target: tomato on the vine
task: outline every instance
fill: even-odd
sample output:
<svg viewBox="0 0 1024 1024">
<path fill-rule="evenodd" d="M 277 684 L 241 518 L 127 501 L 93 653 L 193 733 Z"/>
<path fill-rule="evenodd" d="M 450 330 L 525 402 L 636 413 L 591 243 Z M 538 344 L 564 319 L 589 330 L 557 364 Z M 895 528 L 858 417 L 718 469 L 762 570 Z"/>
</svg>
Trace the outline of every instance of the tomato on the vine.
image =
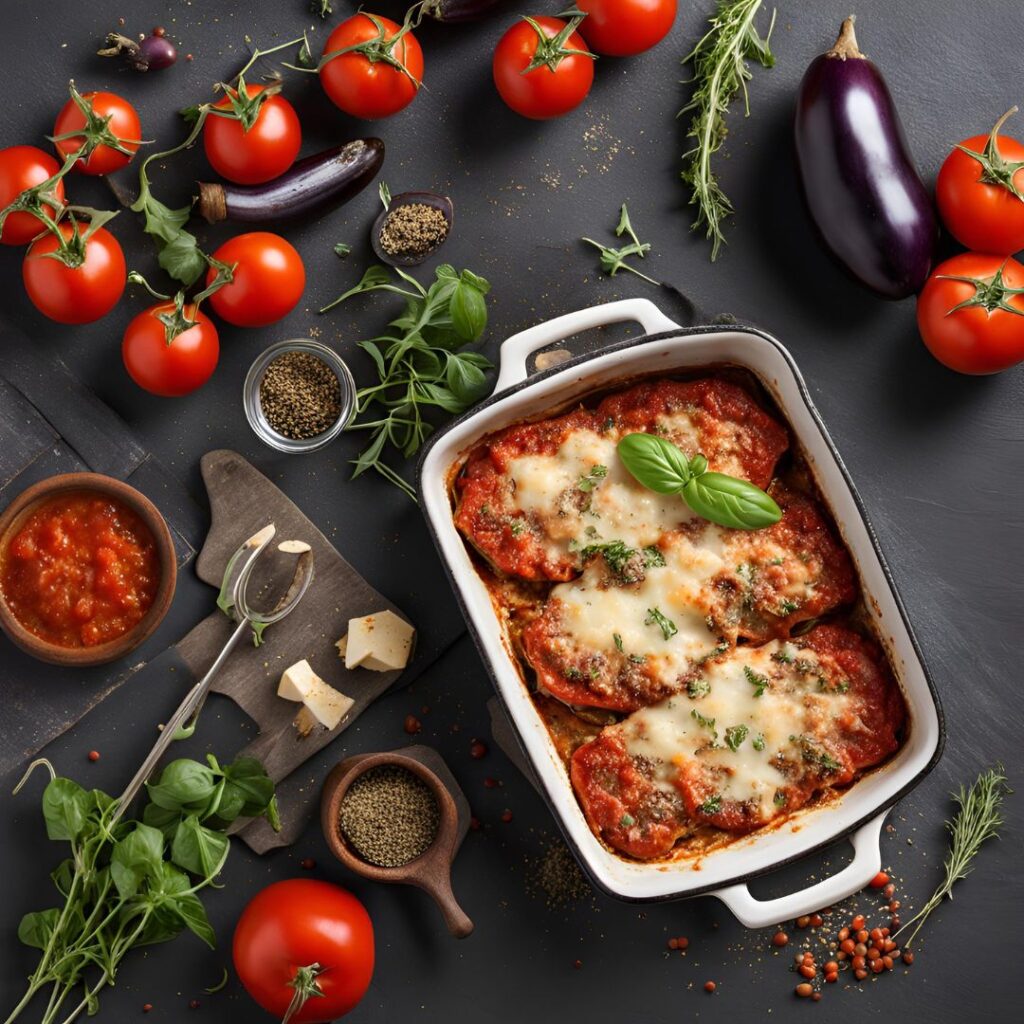
<svg viewBox="0 0 1024 1024">
<path fill-rule="evenodd" d="M 271 232 L 252 232 L 236 236 L 219 247 L 213 255 L 214 260 L 229 266 L 235 265 L 233 279 L 210 296 L 209 303 L 218 316 L 235 326 L 246 327 L 266 326 L 280 320 L 290 312 L 300 300 L 305 287 L 305 271 L 300 255 L 287 240 Z M 207 286 L 213 282 L 217 272 L 211 266 L 206 279 Z"/>
<path fill-rule="evenodd" d="M 917 321 L 923 341 L 935 357 L 947 367 L 965 374 L 991 374 L 1008 368 L 1024 360 L 1024 266 L 1013 258 L 979 253 L 962 253 L 947 260 L 934 269 L 918 298 Z"/>
<path fill-rule="evenodd" d="M 675 20 L 677 12 L 677 0 L 577 0 L 575 6 L 588 15 L 579 25 L 579 31 L 591 49 L 602 55 L 619 57 L 637 55 L 653 47 L 667 35 Z"/>
<path fill-rule="evenodd" d="M 318 74 L 324 90 L 335 105 L 350 115 L 369 120 L 388 117 L 403 109 L 415 98 L 423 78 L 424 64 L 423 53 L 419 43 L 408 28 L 382 16 L 359 12 L 337 26 L 325 42 Z"/>
<path fill-rule="evenodd" d="M 528 118 L 543 119 L 558 117 L 577 107 L 589 93 L 594 77 L 594 58 L 588 52 L 583 38 L 574 30 L 580 19 L 574 18 L 568 22 L 555 17 L 524 18 L 512 25 L 498 43 L 493 56 L 493 76 L 499 94 L 511 109 Z"/>
<path fill-rule="evenodd" d="M 216 328 L 210 319 L 193 305 L 185 305 L 181 314 L 193 324 L 177 334 L 167 329 L 176 312 L 175 302 L 169 301 L 154 305 L 135 316 L 127 326 L 122 341 L 122 357 L 126 370 L 137 385 L 154 394 L 167 397 L 179 397 L 190 393 L 205 384 L 217 366 L 219 355 L 219 340 Z"/>
<path fill-rule="evenodd" d="M 987 136 L 979 135 L 966 139 L 957 145 L 943 163 L 936 181 L 936 198 L 943 222 L 960 243 L 973 250 L 1007 256 L 1024 248 L 1024 144 L 1009 136 L 997 134 L 1010 115 L 1016 111 L 1015 107 L 1001 117 Z"/>
<path fill-rule="evenodd" d="M 309 879 L 292 879 L 271 884 L 252 899 L 240 916 L 233 939 L 233 960 L 238 977 L 252 998 L 279 1021 L 291 1011 L 290 1024 L 320 1024 L 336 1020 L 359 1004 L 369 986 L 374 969 L 374 939 L 372 923 L 363 905 L 351 893 L 330 883 Z"/>
<path fill-rule="evenodd" d="M 19 145 L 0 149 L 0 210 L 4 209 L 25 191 L 41 184 L 57 173 L 60 168 L 56 160 L 47 153 L 33 146 Z M 18 210 L 7 215 L 0 232 L 0 243 L 8 245 L 25 245 L 44 230 L 44 223 L 32 213 Z M 56 200 L 62 202 L 65 196 L 63 180 L 58 180 L 52 189 Z M 55 211 L 50 209 L 48 214 L 53 215 Z"/>
<path fill-rule="evenodd" d="M 103 227 L 81 229 L 81 225 L 73 225 L 63 222 L 60 226 L 61 239 L 51 231 L 40 237 L 28 248 L 23 263 L 23 280 L 29 298 L 39 311 L 51 319 L 64 324 L 82 324 L 92 322 L 106 315 L 119 301 L 126 285 L 127 269 L 122 249 L 115 237 Z M 61 249 L 69 250 L 69 263 L 53 256 Z"/>
<path fill-rule="evenodd" d="M 208 116 L 204 128 L 204 148 L 208 161 L 218 174 L 234 183 L 250 185 L 263 183 L 278 177 L 290 168 L 301 148 L 301 129 L 298 117 L 291 103 L 277 92 L 250 105 L 239 102 L 237 93 L 225 96 L 214 105 L 214 109 L 230 109 L 235 105 L 248 112 L 243 119 L 225 117 L 212 113 Z M 245 95 L 251 99 L 260 95 L 268 87 L 257 84 L 245 84 Z"/>
<path fill-rule="evenodd" d="M 141 143 L 141 123 L 135 108 L 125 99 L 114 93 L 99 91 L 79 95 L 73 89 L 73 95 L 63 106 L 56 119 L 53 135 L 54 145 L 62 158 L 80 150 L 91 135 L 99 142 L 86 157 L 75 164 L 75 169 L 87 175 L 106 175 L 121 169 L 129 163 Z"/>
</svg>

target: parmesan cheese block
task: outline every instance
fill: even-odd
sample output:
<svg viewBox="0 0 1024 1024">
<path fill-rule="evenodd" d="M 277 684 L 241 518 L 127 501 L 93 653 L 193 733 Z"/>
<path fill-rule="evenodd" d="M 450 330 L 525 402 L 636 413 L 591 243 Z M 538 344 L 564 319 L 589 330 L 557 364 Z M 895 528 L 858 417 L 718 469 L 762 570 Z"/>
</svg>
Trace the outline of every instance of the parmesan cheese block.
<svg viewBox="0 0 1024 1024">
<path fill-rule="evenodd" d="M 306 696 L 303 702 L 305 708 L 329 731 L 336 728 L 354 704 L 354 700 L 322 681 Z"/>
<path fill-rule="evenodd" d="M 277 695 L 289 701 L 301 702 L 303 706 L 296 720 L 296 725 L 304 736 L 309 733 L 309 715 L 329 730 L 333 730 L 352 707 L 355 701 L 329 685 L 314 672 L 306 659 L 287 668 L 282 675 Z"/>
<path fill-rule="evenodd" d="M 350 620 L 344 657 L 347 669 L 361 666 L 377 671 L 390 671 L 403 669 L 408 662 L 415 633 L 413 627 L 390 611 L 384 611 Z"/>
<path fill-rule="evenodd" d="M 278 696 L 289 701 L 301 702 L 316 685 L 323 682 L 312 669 L 308 661 L 304 659 L 287 668 L 281 676 L 277 692 Z"/>
</svg>

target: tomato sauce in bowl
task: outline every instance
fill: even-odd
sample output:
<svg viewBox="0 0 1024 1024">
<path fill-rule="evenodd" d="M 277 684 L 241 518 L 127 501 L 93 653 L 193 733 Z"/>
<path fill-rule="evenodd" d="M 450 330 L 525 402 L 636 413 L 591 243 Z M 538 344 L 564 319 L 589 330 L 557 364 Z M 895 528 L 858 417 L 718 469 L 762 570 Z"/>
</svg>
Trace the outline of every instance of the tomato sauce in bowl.
<svg viewBox="0 0 1024 1024">
<path fill-rule="evenodd" d="M 153 605 L 161 582 L 160 554 L 154 536 L 141 516 L 115 497 L 95 490 L 59 492 L 37 504 L 11 533 L 0 559 L 0 589 L 9 612 L 26 631 L 50 644 L 67 649 L 94 647 L 120 638 L 141 623 Z"/>
</svg>

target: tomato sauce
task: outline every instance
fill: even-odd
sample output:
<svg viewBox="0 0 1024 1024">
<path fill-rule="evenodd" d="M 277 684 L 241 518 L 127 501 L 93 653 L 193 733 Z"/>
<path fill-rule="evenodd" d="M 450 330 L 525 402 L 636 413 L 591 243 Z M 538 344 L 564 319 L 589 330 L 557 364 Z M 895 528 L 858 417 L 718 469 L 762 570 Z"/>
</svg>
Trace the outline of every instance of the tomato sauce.
<svg viewBox="0 0 1024 1024">
<path fill-rule="evenodd" d="M 139 516 L 120 501 L 100 493 L 84 491 L 61 494 L 41 503 L 25 520 L 9 542 L 0 567 L 0 587 L 9 610 L 23 627 L 44 641 L 66 648 L 91 647 L 117 639 L 139 623 L 153 604 L 160 581 L 159 557 L 152 533 Z"/>
</svg>

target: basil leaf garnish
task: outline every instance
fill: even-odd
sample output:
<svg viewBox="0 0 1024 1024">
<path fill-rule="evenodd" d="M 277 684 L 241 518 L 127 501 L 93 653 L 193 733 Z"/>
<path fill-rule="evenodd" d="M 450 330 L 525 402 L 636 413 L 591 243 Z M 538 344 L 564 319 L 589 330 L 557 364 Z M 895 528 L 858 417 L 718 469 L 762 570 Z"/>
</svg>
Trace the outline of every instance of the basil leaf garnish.
<svg viewBox="0 0 1024 1024">
<path fill-rule="evenodd" d="M 706 472 L 689 480 L 683 489 L 682 496 L 691 509 L 702 517 L 722 526 L 746 530 L 760 529 L 778 522 L 782 514 L 778 505 L 767 493 L 749 482 L 720 473 Z"/>
<path fill-rule="evenodd" d="M 679 494 L 690 478 L 689 463 L 684 453 L 667 439 L 651 434 L 635 433 L 627 435 L 619 441 L 617 448 L 618 454 L 626 468 L 643 486 L 662 494 Z"/>
</svg>

